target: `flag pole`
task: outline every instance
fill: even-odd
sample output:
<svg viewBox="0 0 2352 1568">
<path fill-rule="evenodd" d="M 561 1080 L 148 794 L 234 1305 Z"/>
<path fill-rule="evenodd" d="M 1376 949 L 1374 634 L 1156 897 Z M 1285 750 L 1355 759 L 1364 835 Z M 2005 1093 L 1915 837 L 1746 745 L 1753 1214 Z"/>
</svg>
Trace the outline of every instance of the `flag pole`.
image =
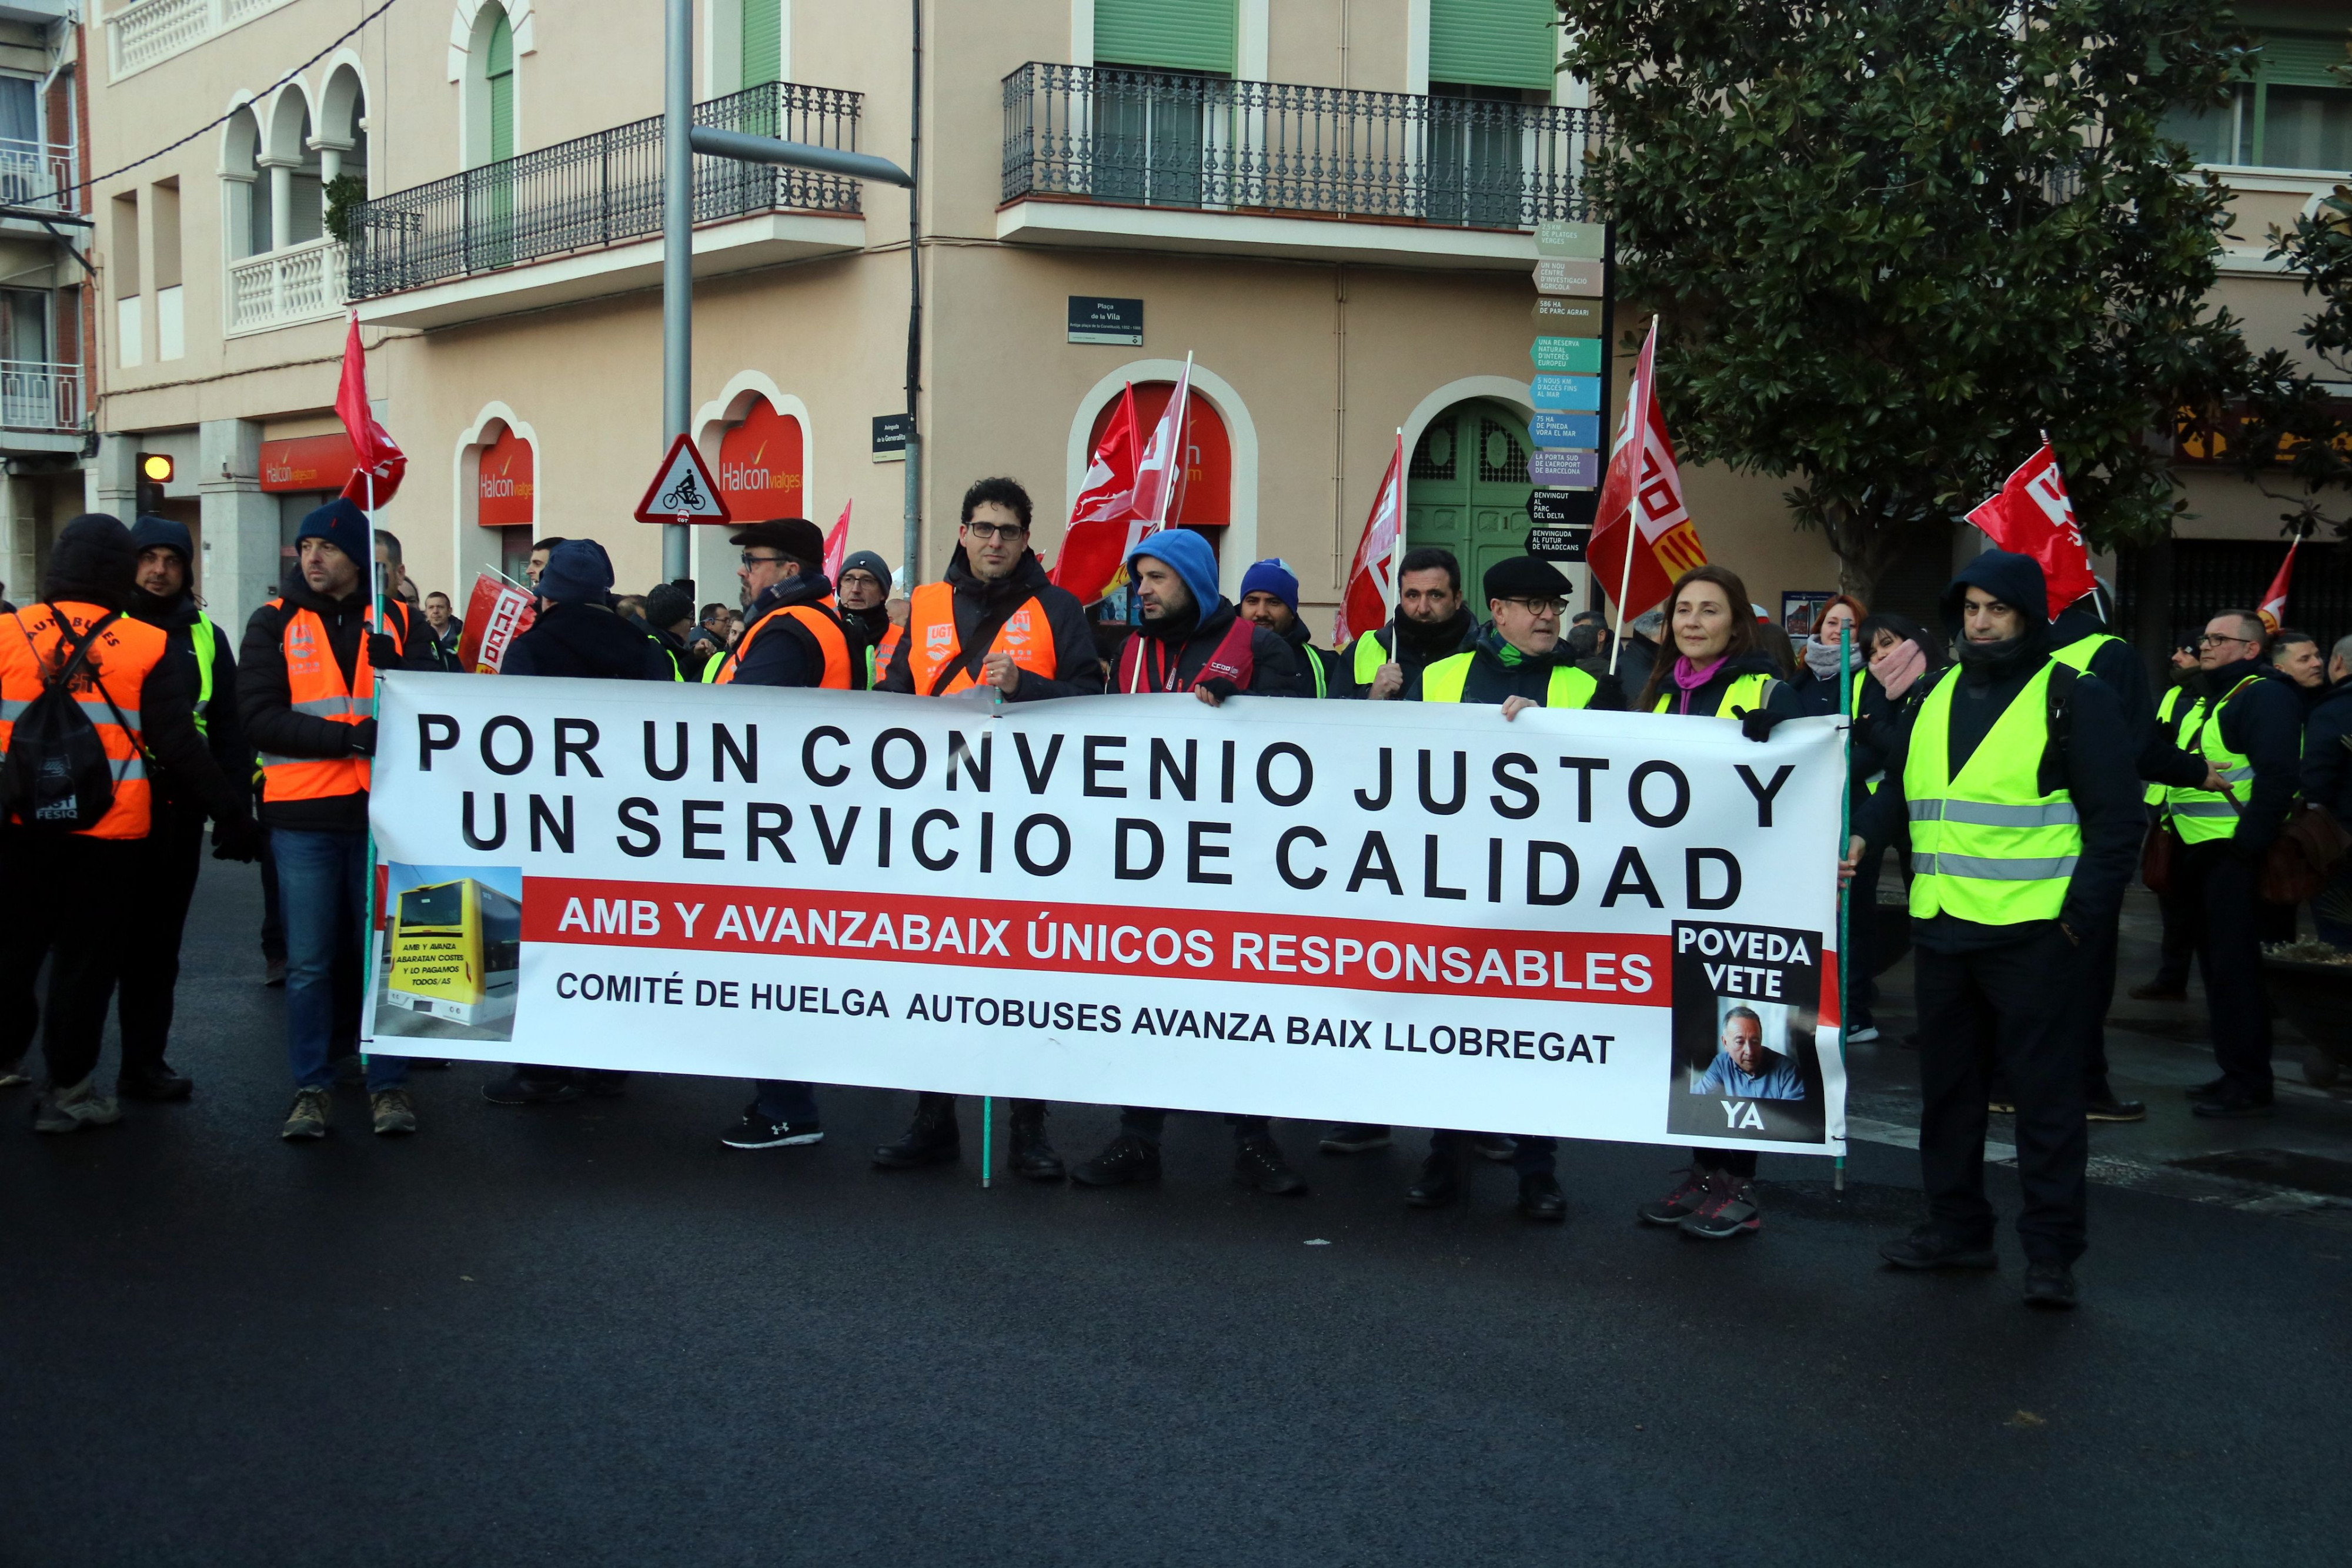
<svg viewBox="0 0 2352 1568">
<path fill-rule="evenodd" d="M 1852 833 L 1851 732 L 1857 705 L 1855 685 L 1852 677 L 1853 628 L 1850 622 L 1840 628 L 1840 710 L 1846 719 L 1844 741 L 1849 776 L 1846 788 L 1841 790 L 1841 836 L 1838 859 L 1843 862 L 1850 849 Z M 1845 1040 L 1849 1025 L 1848 1008 L 1852 987 L 1850 947 L 1852 887 L 1842 880 L 1839 892 L 1838 1042 L 1842 1078 L 1846 1074 Z M 1843 1194 L 1846 1156 L 1838 1155 L 1833 1161 L 1833 1191 Z M 1872 890 L 1873 916 L 1874 920 L 1875 893 Z"/>
<path fill-rule="evenodd" d="M 1615 676 L 1627 623 L 1625 598 L 1629 591 L 1633 551 L 1639 540 L 1642 519 L 1641 474 L 1646 453 L 1648 384 L 1643 383 L 1629 389 L 1624 427 L 1633 448 L 1629 463 L 1630 511 L 1617 602 L 1618 621 L 1617 636 L 1612 639 L 1609 674 Z M 1657 322 L 1654 314 L 1651 333 L 1654 336 Z M 1654 359 L 1651 374 L 1654 380 Z"/>
<path fill-rule="evenodd" d="M 379 956 L 377 950 L 376 848 L 371 819 L 366 837 L 362 940 L 368 966 L 363 997 L 371 996 L 376 988 Z M 376 556 L 373 519 L 374 503 L 374 474 L 372 466 L 364 469 L 366 553 L 370 596 L 368 617 L 363 620 L 362 650 L 364 654 L 368 636 L 384 622 L 381 596 L 381 574 Z M 377 678 L 380 674 L 372 669 L 367 710 L 371 721 L 378 716 Z M 363 1004 L 361 1036 L 362 1045 L 373 1042 L 373 1009 Z M 363 1074 L 367 1068 L 367 1052 L 359 1053 Z"/>
<path fill-rule="evenodd" d="M 1398 427 L 1392 461 L 1397 477 L 1397 492 L 1392 502 L 1396 514 L 1396 524 L 1390 556 L 1390 567 L 1385 588 L 1389 609 L 1390 654 L 1391 661 L 1401 664 L 1401 566 L 1406 545 L 1403 490 L 1405 480 L 1402 427 Z"/>
</svg>

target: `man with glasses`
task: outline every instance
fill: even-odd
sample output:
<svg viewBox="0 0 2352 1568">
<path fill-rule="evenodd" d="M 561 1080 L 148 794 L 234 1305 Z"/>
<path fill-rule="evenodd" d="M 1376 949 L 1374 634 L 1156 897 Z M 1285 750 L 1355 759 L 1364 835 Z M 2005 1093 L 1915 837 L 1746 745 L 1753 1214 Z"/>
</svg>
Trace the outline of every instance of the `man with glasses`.
<svg viewBox="0 0 2352 1568">
<path fill-rule="evenodd" d="M 838 612 L 866 668 L 869 686 L 877 683 L 904 631 L 891 622 L 886 605 L 893 576 L 880 556 L 869 549 L 850 553 L 844 561 L 835 584 Z"/>
<path fill-rule="evenodd" d="M 2197 919 L 2196 952 L 2203 974 L 2219 1077 L 2189 1092 L 2195 1115 L 2228 1119 L 2267 1116 L 2272 1107 L 2271 1036 L 2261 973 L 2261 904 L 2257 889 L 2263 859 L 2282 828 L 2297 788 L 2302 742 L 2302 706 L 2291 681 L 2267 663 L 2265 626 L 2252 612 L 2230 609 L 2213 617 L 2199 641 L 2199 671 L 2188 688 L 2197 698 L 2179 722 L 2176 749 L 2164 767 L 2149 771 L 2167 786 L 2164 811 L 2183 849 L 2176 860 L 2176 885 Z"/>
<path fill-rule="evenodd" d="M 891 647 L 877 689 L 919 695 L 944 695 L 989 685 L 1007 703 L 1102 694 L 1103 672 L 1083 607 L 1074 593 L 1052 584 L 1028 544 L 1033 502 L 1024 487 L 1011 478 L 991 477 L 975 482 L 963 496 L 959 541 L 942 580 L 913 589 L 905 632 Z M 874 1163 L 886 1170 L 913 1168 L 959 1158 L 961 1140 L 952 1094 L 922 1093 L 912 1123 L 902 1138 L 874 1150 Z M 1060 1181 L 1066 1166 L 1046 1138 L 1045 1102 L 1015 1098 L 1011 1113 L 1011 1165 L 1015 1173 L 1038 1181 Z"/>
</svg>

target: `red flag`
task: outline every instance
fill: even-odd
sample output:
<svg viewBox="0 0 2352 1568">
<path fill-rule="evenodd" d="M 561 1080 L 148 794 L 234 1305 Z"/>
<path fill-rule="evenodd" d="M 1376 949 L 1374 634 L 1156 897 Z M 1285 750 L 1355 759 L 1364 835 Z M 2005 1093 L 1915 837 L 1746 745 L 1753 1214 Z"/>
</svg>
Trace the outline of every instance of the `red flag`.
<svg viewBox="0 0 2352 1568">
<path fill-rule="evenodd" d="M 2000 549 L 2032 557 L 2041 565 L 2045 578 L 2048 616 L 2052 618 L 2097 585 L 2054 453 L 2046 440 L 2039 451 L 2009 476 L 2000 491 L 1969 514 L 1967 520 L 1982 530 Z"/>
<path fill-rule="evenodd" d="M 467 673 L 499 674 L 511 641 L 530 627 L 536 615 L 536 599 L 528 590 L 498 574 L 487 571 L 479 573 L 469 594 L 459 647 L 459 667 Z"/>
<path fill-rule="evenodd" d="M 1089 604 L 1100 599 L 1120 569 L 1134 502 L 1138 457 L 1138 422 L 1132 388 L 1129 384 L 1096 448 L 1051 573 L 1051 580 Z"/>
<path fill-rule="evenodd" d="M 1707 558 L 1685 506 L 1676 457 L 1656 394 L 1654 363 L 1658 325 L 1654 317 L 1625 398 L 1587 550 L 1587 562 L 1595 579 L 1616 602 L 1621 618 L 1661 602 L 1681 573 L 1706 563 Z"/>
<path fill-rule="evenodd" d="M 2258 613 L 2268 632 L 2275 634 L 2284 623 L 2292 570 L 2296 549 L 2301 542 L 2299 534 L 2291 543 L 2286 557 L 2259 606 Z"/>
<path fill-rule="evenodd" d="M 1187 469 L 1186 454 L 1192 357 L 1190 353 L 1177 385 L 1136 465 L 1133 510 L 1123 556 L 1147 536 L 1164 528 L 1179 509 L 1179 498 Z"/>
<path fill-rule="evenodd" d="M 373 414 L 366 389 L 364 356 L 356 312 L 350 319 L 335 407 L 353 446 L 356 465 L 341 494 L 362 507 L 380 507 L 390 500 L 398 488 L 407 465 L 404 455 Z"/>
<path fill-rule="evenodd" d="M 1394 579 L 1403 537 L 1403 446 L 1400 431 L 1391 460 L 1376 495 L 1349 572 L 1336 629 L 1335 647 L 1345 648 L 1359 635 L 1384 625 L 1393 612 L 1400 587 Z"/>
<path fill-rule="evenodd" d="M 847 532 L 854 500 L 845 503 L 842 513 L 824 540 L 823 570 L 825 579 L 837 587 L 847 549 Z"/>
</svg>

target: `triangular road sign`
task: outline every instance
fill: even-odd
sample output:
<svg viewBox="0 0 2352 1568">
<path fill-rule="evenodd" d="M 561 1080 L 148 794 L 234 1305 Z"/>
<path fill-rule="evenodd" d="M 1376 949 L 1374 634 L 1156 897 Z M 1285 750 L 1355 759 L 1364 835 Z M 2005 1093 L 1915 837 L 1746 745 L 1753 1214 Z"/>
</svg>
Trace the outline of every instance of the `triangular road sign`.
<svg viewBox="0 0 2352 1568">
<path fill-rule="evenodd" d="M 719 494 L 712 474 L 687 434 L 677 434 L 634 515 L 640 522 L 667 524 L 702 523 L 725 525 L 732 517 Z"/>
</svg>

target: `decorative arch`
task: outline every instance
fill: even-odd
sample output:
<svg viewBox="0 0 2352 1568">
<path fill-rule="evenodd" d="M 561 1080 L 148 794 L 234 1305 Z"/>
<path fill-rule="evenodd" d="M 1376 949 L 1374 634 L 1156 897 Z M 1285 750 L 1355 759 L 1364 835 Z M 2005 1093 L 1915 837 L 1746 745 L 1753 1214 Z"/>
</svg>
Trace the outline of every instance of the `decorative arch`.
<svg viewBox="0 0 2352 1568">
<path fill-rule="evenodd" d="M 501 425 L 522 440 L 531 452 L 534 486 L 534 511 L 541 524 L 554 514 L 548 505 L 544 488 L 551 473 L 535 427 L 521 420 L 502 401 L 491 401 L 483 405 L 471 424 L 459 434 L 453 452 L 451 529 L 454 595 L 461 595 L 479 570 L 499 569 L 500 563 L 495 530 L 477 527 L 471 500 L 478 484 L 479 455 L 496 440 L 492 426 Z"/>
<path fill-rule="evenodd" d="M 269 249 L 268 186 L 259 162 L 263 145 L 261 125 L 253 94 L 242 89 L 230 99 L 230 114 L 223 129 L 217 172 L 221 195 L 221 233 L 225 259 L 230 263 Z"/>
<path fill-rule="evenodd" d="M 520 151 L 520 129 L 523 112 L 523 96 L 519 60 L 531 51 L 530 0 L 461 0 L 453 25 L 449 79 L 460 84 L 458 131 L 461 165 L 470 169 L 493 161 L 492 91 L 489 77 L 491 42 L 501 17 L 507 23 L 509 38 L 508 85 L 511 97 L 509 108 L 516 141 L 514 151 Z"/>
<path fill-rule="evenodd" d="M 1258 497 L 1259 442 L 1253 417 L 1236 389 L 1221 376 L 1195 362 L 1192 371 L 1192 388 L 1212 405 L 1223 420 L 1233 446 L 1232 518 L 1226 531 L 1220 566 L 1221 591 L 1237 598 L 1241 577 L 1259 556 Z M 1089 457 L 1088 440 L 1097 414 L 1129 382 L 1176 382 L 1184 374 L 1184 361 L 1166 359 L 1131 361 L 1102 378 L 1079 400 L 1070 428 L 1066 454 L 1066 486 L 1058 515 L 1066 519 L 1070 503 L 1081 488 Z"/>
<path fill-rule="evenodd" d="M 1456 404 L 1483 398 L 1506 402 L 1521 411 L 1523 417 L 1531 418 L 1535 413 L 1530 384 L 1506 377 L 1487 375 L 1464 378 L 1443 385 L 1424 397 L 1407 417 L 1402 425 L 1402 444 L 1408 455 L 1415 451 L 1422 434 L 1436 417 Z"/>
<path fill-rule="evenodd" d="M 299 77 L 288 81 L 270 97 L 261 119 L 264 132 L 263 156 L 299 164 L 307 154 L 306 141 L 319 120 L 309 89 Z"/>
<path fill-rule="evenodd" d="M 474 48 L 487 38 L 487 26 L 479 20 L 482 11 L 502 4 L 502 0 L 457 0 L 454 8 L 446 56 L 447 81 L 457 84 L 466 78 L 467 59 Z M 508 0 L 503 5 L 510 28 L 515 55 L 519 57 L 535 52 L 534 13 L 530 0 Z"/>
<path fill-rule="evenodd" d="M 770 376 L 761 371 L 745 369 L 731 376 L 716 398 L 699 406 L 688 426 L 705 460 L 715 465 L 727 429 L 744 421 L 754 402 L 763 400 L 777 412 L 797 421 L 803 436 L 803 508 L 806 512 L 818 492 L 815 434 L 807 405 L 802 398 L 783 392 Z M 717 583 L 733 581 L 734 566 L 726 555 L 728 529 L 698 526 L 691 536 L 690 568 L 702 602 L 728 595 L 709 591 Z M 824 519 L 813 518 L 822 528 L 830 525 Z"/>
<path fill-rule="evenodd" d="M 320 151 L 324 179 L 331 180 L 347 172 L 368 179 L 373 192 L 367 134 L 369 94 L 363 64 L 353 51 L 344 47 L 330 60 L 314 121 L 311 145 Z"/>
</svg>

